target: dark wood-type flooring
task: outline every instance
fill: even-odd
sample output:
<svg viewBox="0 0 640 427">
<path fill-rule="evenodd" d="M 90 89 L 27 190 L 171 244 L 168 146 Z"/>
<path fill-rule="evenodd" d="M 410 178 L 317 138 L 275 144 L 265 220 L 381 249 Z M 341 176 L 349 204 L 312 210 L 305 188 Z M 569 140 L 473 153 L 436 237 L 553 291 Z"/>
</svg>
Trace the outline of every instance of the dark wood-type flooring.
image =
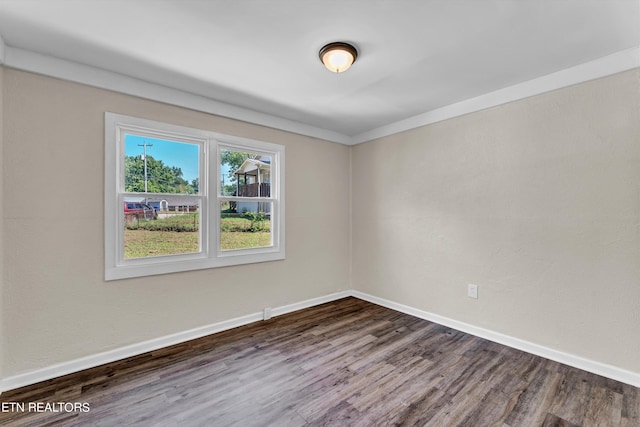
<svg viewBox="0 0 640 427">
<path fill-rule="evenodd" d="M 90 406 L 90 412 L 54 413 L 0 413 L 0 424 L 22 426 L 383 426 L 391 425 L 444 426 L 640 426 L 640 389 L 573 368 L 354 298 L 341 300 L 216 334 L 207 337 L 5 393 L 0 398 L 1 402 L 87 402 Z"/>
</svg>

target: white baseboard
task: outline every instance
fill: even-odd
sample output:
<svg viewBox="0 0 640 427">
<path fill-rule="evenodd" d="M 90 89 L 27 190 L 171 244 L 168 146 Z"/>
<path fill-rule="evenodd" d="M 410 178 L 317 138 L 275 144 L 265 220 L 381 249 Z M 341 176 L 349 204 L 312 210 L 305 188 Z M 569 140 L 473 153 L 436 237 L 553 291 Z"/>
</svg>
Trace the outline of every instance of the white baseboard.
<svg viewBox="0 0 640 427">
<path fill-rule="evenodd" d="M 0 381 L 0 393 L 65 375 L 135 356 L 151 351 L 177 344 L 259 321 L 263 321 L 263 312 L 259 312 L 197 328 L 126 346 L 89 356 L 61 363 L 44 368 L 5 378 Z M 350 296 L 352 291 L 344 291 L 272 309 L 272 316 L 277 316 Z"/>
<path fill-rule="evenodd" d="M 458 321 L 354 290 L 335 293 L 271 309 L 272 316 L 278 316 L 351 296 L 404 313 L 436 323 L 495 342 L 596 374 L 635 386 L 640 388 L 640 374 L 549 348 L 533 343 Z M 263 320 L 263 312 L 258 312 L 225 321 L 115 349 L 2 379 L 0 383 L 0 393 L 102 365 L 142 354 L 148 352 Z"/>
<path fill-rule="evenodd" d="M 278 316 L 296 311 L 307 308 L 319 305 L 340 299 L 348 297 L 353 295 L 352 290 L 348 290 L 335 293 L 320 297 L 314 298 L 300 302 L 291 304 L 284 306 L 272 309 L 272 316 Z"/>
<path fill-rule="evenodd" d="M 539 356 L 570 366 L 631 385 L 640 388 L 640 373 L 630 371 L 606 364 L 556 350 L 530 342 L 496 332 L 435 314 L 401 304 L 354 290 L 351 293 L 354 297 L 404 313 L 442 325 L 482 338 Z"/>
</svg>

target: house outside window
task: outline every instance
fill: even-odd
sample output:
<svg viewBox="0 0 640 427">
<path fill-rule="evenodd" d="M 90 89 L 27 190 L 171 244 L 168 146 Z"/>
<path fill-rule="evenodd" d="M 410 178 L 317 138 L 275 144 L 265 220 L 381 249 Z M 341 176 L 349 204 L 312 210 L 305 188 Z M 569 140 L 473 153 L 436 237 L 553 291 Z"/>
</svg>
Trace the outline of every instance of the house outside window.
<svg viewBox="0 0 640 427">
<path fill-rule="evenodd" d="M 284 147 L 280 145 L 106 112 L 105 117 L 105 276 L 106 280 L 284 259 Z"/>
<path fill-rule="evenodd" d="M 270 180 L 271 157 L 267 155 L 248 154 L 252 157 L 247 157 L 243 162 L 240 167 L 233 172 L 234 178 L 236 182 L 236 189 L 232 195 L 253 198 L 269 198 L 271 189 Z M 258 201 L 239 201 L 236 206 L 236 210 L 241 213 L 248 212 L 252 212 L 270 214 L 270 203 L 266 203 Z"/>
</svg>

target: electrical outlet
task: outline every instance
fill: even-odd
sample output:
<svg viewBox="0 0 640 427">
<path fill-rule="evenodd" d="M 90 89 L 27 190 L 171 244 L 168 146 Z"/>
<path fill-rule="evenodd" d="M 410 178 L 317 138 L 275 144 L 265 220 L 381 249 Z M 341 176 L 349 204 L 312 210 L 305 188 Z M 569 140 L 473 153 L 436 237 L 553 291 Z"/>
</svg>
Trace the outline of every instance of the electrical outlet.
<svg viewBox="0 0 640 427">
<path fill-rule="evenodd" d="M 478 298 L 478 286 L 474 284 L 468 284 L 468 297 L 476 299 Z"/>
<path fill-rule="evenodd" d="M 263 320 L 269 320 L 272 316 L 272 309 L 269 307 L 265 308 L 264 307 L 263 314 Z"/>
</svg>

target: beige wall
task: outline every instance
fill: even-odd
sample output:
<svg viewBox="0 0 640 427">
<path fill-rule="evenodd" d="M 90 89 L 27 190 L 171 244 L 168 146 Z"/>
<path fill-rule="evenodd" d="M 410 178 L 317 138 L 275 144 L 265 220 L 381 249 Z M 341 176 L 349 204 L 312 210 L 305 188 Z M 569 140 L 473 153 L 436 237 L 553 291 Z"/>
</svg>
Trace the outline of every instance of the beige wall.
<svg viewBox="0 0 640 427">
<path fill-rule="evenodd" d="M 261 311 L 265 307 L 276 307 L 349 289 L 349 248 L 348 195 L 349 147 L 175 107 L 10 69 L 4 69 L 4 111 L 4 192 L 5 260 L 3 321 L 4 325 L 4 375 L 8 377 L 81 357 Z M 281 261 L 104 283 L 104 202 L 104 111 L 135 116 L 283 144 L 286 148 L 286 232 L 287 260 Z"/>
<path fill-rule="evenodd" d="M 352 152 L 353 232 L 353 288 L 399 303 L 562 351 L 640 373 L 640 210 L 640 70 L 636 70 L 563 89 L 356 146 Z M 479 284 L 479 300 L 472 300 L 466 296 L 467 283 Z"/>
<path fill-rule="evenodd" d="M 2 343 L 0 366 L 4 378 L 162 336 L 350 288 L 572 354 L 640 372 L 640 233 L 640 70 L 628 72 L 425 127 L 350 148 L 336 144 L 1 67 L 0 127 L 0 233 L 4 230 L 0 252 L 0 291 Z M 287 260 L 104 283 L 103 201 L 104 171 L 103 113 L 108 111 L 279 143 L 286 145 Z M 472 300 L 466 297 L 466 283 L 479 284 L 480 299 Z"/>
</svg>

